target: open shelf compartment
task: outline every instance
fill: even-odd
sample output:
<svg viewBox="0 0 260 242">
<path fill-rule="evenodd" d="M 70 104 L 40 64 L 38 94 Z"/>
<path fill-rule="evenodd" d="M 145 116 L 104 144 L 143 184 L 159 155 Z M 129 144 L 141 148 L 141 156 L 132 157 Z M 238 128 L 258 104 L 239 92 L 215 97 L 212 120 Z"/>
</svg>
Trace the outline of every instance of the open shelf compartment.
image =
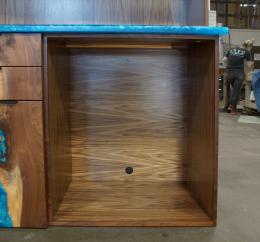
<svg viewBox="0 0 260 242">
<path fill-rule="evenodd" d="M 216 222 L 217 146 L 217 88 L 216 79 L 217 37 L 184 36 L 134 35 L 66 35 L 62 36 L 46 35 L 45 49 L 48 72 L 46 83 L 46 109 L 47 141 L 49 204 L 49 223 L 53 225 L 96 226 L 214 226 Z"/>
</svg>

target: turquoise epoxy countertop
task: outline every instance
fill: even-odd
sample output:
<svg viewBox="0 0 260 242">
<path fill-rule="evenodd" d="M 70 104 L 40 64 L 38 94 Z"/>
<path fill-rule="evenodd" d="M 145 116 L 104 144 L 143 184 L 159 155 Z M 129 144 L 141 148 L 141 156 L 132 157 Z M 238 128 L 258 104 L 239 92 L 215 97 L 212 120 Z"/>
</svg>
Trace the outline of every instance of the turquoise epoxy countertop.
<svg viewBox="0 0 260 242">
<path fill-rule="evenodd" d="M 219 27 L 197 26 L 173 26 L 159 25 L 153 26 L 149 25 L 0 25 L 0 33 L 97 33 L 130 34 L 136 33 L 141 34 L 163 34 L 186 35 L 190 35 L 223 36 L 229 34 L 229 29 L 226 27 Z"/>
</svg>

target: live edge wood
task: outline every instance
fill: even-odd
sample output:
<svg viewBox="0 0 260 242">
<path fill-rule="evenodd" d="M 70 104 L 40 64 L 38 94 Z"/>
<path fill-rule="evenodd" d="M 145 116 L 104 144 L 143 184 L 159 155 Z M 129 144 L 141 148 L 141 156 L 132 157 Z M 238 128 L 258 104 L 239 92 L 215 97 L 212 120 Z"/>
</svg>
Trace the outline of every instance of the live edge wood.
<svg viewBox="0 0 260 242">
<path fill-rule="evenodd" d="M 0 66 L 41 66 L 41 39 L 41 34 L 0 34 Z"/>
<path fill-rule="evenodd" d="M 15 186 L 8 190 L 8 197 L 13 199 L 8 200 L 9 206 L 9 212 L 13 220 L 14 226 L 21 227 L 47 227 L 46 199 L 45 180 L 45 172 L 43 138 L 42 111 L 42 102 L 28 101 L 19 101 L 18 103 L 10 104 L 0 103 L 0 128 L 6 132 L 8 144 L 8 163 L 0 165 L 0 171 L 6 171 L 4 172 L 0 172 L 3 180 L 3 173 L 7 174 L 4 184 L 6 184 L 8 189 L 8 183 L 12 184 L 15 183 Z M 13 176 L 12 180 L 9 176 Z"/>
<path fill-rule="evenodd" d="M 42 100 L 42 67 L 0 67 L 0 100 Z"/>
</svg>

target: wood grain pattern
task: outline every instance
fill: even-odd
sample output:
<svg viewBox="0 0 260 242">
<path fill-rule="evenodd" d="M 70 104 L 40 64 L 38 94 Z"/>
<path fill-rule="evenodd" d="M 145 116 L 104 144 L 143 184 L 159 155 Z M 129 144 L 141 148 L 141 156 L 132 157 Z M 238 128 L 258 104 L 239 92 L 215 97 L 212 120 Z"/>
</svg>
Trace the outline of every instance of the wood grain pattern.
<svg viewBox="0 0 260 242">
<path fill-rule="evenodd" d="M 190 121 L 189 126 L 189 143 L 188 158 L 190 170 L 190 175 L 191 179 L 189 184 L 194 196 L 203 208 L 213 220 L 216 224 L 217 204 L 217 177 L 218 143 L 218 81 L 217 77 L 218 69 L 218 40 L 213 41 L 208 41 L 196 44 L 190 49 L 189 56 L 189 65 L 196 67 L 189 69 L 190 94 L 189 117 Z M 203 51 L 203 57 L 201 54 Z"/>
<path fill-rule="evenodd" d="M 0 100 L 42 100 L 42 67 L 0 67 Z"/>
<path fill-rule="evenodd" d="M 0 34 L 0 66 L 41 66 L 41 34 Z"/>
<path fill-rule="evenodd" d="M 188 177 L 183 177 L 183 133 L 185 129 L 183 122 L 183 110 L 182 89 L 185 84 L 186 63 L 185 50 L 136 50 L 120 49 L 104 50 L 72 50 L 70 58 L 71 102 L 72 152 L 73 180 L 54 218 L 50 223 L 56 225 L 81 225 L 100 226 L 104 225 L 127 226 L 209 226 L 213 224 L 191 196 L 181 184 Z M 134 173 L 130 176 L 125 174 L 124 170 L 127 165 L 134 166 Z"/>
<path fill-rule="evenodd" d="M 51 223 L 52 225 L 79 226 L 211 226 L 212 222 L 209 218 L 199 206 L 185 187 L 178 183 L 169 181 L 160 182 L 144 181 L 137 181 L 133 183 L 128 181 L 86 182 L 75 179 L 70 186 L 55 218 Z"/>
<path fill-rule="evenodd" d="M 47 169 L 48 177 L 48 199 L 49 219 L 52 219 L 56 212 L 61 202 L 71 180 L 72 173 L 71 158 L 70 129 L 69 102 L 70 98 L 69 91 L 69 78 L 67 61 L 68 61 L 66 50 L 62 49 L 52 48 L 50 43 L 48 50 L 47 47 L 47 41 L 45 47 L 46 55 L 45 64 L 46 68 L 45 79 L 46 88 L 45 97 L 45 134 L 46 140 L 45 144 L 47 149 L 46 153 L 48 170 Z"/>
<path fill-rule="evenodd" d="M 205 17 L 205 0 L 165 0 L 161 1 L 155 0 L 63 0 L 62 3 L 58 0 L 7 0 L 0 0 L 0 23 L 5 24 L 122 24 L 173 25 L 204 25 Z"/>
<path fill-rule="evenodd" d="M 65 122 L 70 119 L 71 129 L 72 168 L 60 158 L 50 160 L 50 166 L 63 167 L 68 175 L 72 175 L 72 183 L 58 184 L 62 179 L 49 184 L 63 188 L 58 190 L 60 199 L 55 205 L 55 211 L 49 221 L 51 225 L 100 226 L 214 226 L 216 222 L 217 156 L 216 83 L 214 77 L 216 72 L 217 40 L 213 38 L 187 41 L 188 35 L 182 41 L 179 36 L 171 40 L 169 36 L 161 39 L 155 38 L 158 43 L 171 43 L 177 40 L 186 43 L 176 49 L 141 49 L 128 48 L 106 48 L 90 49 L 66 48 L 66 42 L 70 37 L 50 37 L 49 54 L 52 60 L 47 64 L 55 68 L 54 72 L 62 73 L 60 78 L 50 77 L 53 86 L 49 91 L 63 89 L 58 98 L 59 106 L 52 113 L 48 112 L 49 117 L 54 116 L 55 132 L 62 132 L 60 144 L 68 139 L 69 128 L 64 128 L 64 118 L 57 119 L 57 109 L 66 113 Z M 124 169 L 129 166 L 134 168 L 133 174 L 127 175 Z M 64 88 L 70 80 L 70 94 Z M 57 95 L 55 91 L 51 93 L 54 104 Z M 96 42 L 97 37 L 90 38 L 88 44 Z M 67 104 L 70 101 L 70 113 L 68 115 Z M 54 197 L 56 191 L 52 189 L 50 197 Z M 84 35 L 81 42 L 87 41 L 88 37 Z M 126 37 L 134 43 L 134 36 Z M 70 96 L 69 100 L 62 95 L 65 93 Z M 60 48 L 60 43 L 64 43 L 64 48 Z M 120 46 L 125 43 L 118 40 Z M 202 51 L 206 55 L 201 58 Z M 75 36 L 76 41 L 81 40 Z M 58 43 L 59 48 L 55 49 Z"/>
<path fill-rule="evenodd" d="M 120 49 L 104 50 L 71 50 L 70 66 L 71 80 L 71 102 L 72 148 L 73 176 L 93 181 L 118 180 L 126 179 L 124 168 L 131 164 L 136 170 L 130 178 L 134 180 L 164 180 L 179 181 L 183 180 L 182 174 L 183 170 L 182 163 L 182 135 L 184 127 L 182 120 L 182 86 L 185 82 L 185 56 L 182 56 L 182 51 L 174 50 L 130 50 Z"/>
<path fill-rule="evenodd" d="M 14 211 L 18 207 L 22 207 L 22 211 L 20 225 L 23 227 L 43 227 L 47 226 L 47 216 L 45 190 L 45 176 L 43 146 L 42 104 L 42 102 L 21 101 L 13 105 L 0 103 L 0 121 L 1 129 L 5 130 L 7 135 L 8 147 L 8 160 L 7 164 L 2 164 L 0 169 L 4 169 L 9 174 L 18 174 L 15 179 L 17 182 L 14 189 L 10 190 L 10 193 L 14 193 L 13 196 L 21 195 L 16 197 L 17 201 L 11 200 L 9 206 L 11 207 L 10 211 Z M 14 204 L 18 201 L 22 201 L 22 204 Z M 19 181 L 22 181 L 22 189 L 20 186 Z M 18 167 L 20 171 L 16 171 L 16 167 Z M 19 178 L 19 172 L 21 172 L 21 177 Z M 14 224 L 19 225 L 17 221 Z M 16 216 L 20 216 L 17 213 Z"/>
</svg>

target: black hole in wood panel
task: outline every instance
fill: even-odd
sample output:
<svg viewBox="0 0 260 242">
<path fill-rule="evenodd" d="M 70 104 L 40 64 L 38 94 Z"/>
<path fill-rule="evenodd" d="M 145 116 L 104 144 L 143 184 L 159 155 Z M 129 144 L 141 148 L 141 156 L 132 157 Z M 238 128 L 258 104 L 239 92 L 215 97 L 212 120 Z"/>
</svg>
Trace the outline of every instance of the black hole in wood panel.
<svg viewBox="0 0 260 242">
<path fill-rule="evenodd" d="M 132 174 L 133 172 L 133 168 L 131 167 L 126 167 L 125 172 L 128 174 Z"/>
</svg>

